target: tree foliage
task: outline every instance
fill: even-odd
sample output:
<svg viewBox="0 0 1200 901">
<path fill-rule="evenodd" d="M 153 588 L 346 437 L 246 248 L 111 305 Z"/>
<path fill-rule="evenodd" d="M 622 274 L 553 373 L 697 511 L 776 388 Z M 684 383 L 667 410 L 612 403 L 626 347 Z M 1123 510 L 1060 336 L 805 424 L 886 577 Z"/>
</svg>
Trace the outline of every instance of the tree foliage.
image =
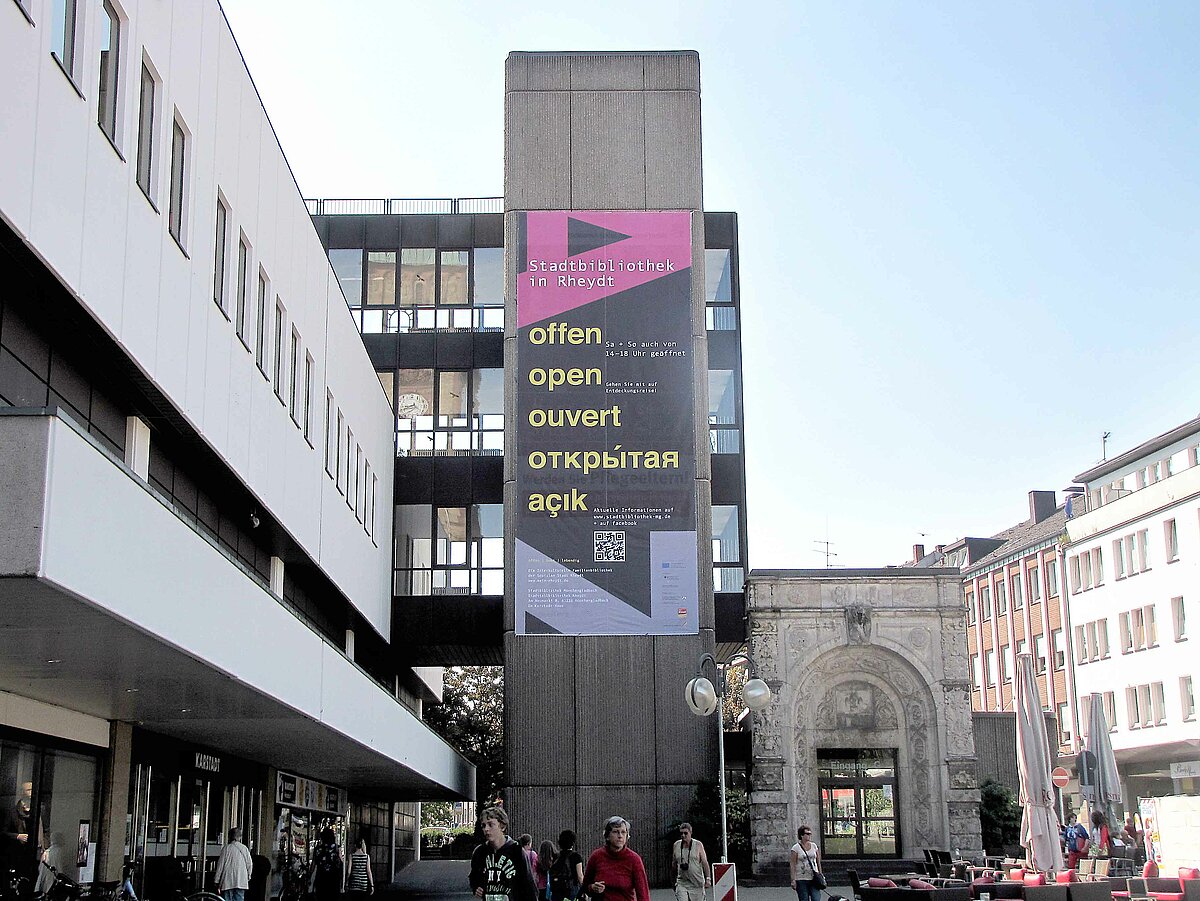
<svg viewBox="0 0 1200 901">
<path fill-rule="evenodd" d="M 705 844 L 710 862 L 720 861 L 721 851 L 719 786 L 713 781 L 706 781 L 698 785 L 687 812 L 687 819 L 692 823 L 695 837 Z M 750 821 L 748 796 L 743 790 L 727 787 L 726 795 L 728 858 L 746 868 L 750 862 Z"/>
<path fill-rule="evenodd" d="M 1021 809 L 1012 791 L 1004 785 L 988 778 L 980 786 L 981 800 L 979 809 L 982 837 L 984 848 L 991 852 L 998 852 L 1018 842 L 1021 817 Z"/>
<path fill-rule="evenodd" d="M 448 802 L 442 801 L 433 801 L 421 803 L 421 825 L 423 829 L 429 827 L 453 827 L 455 823 L 452 805 Z"/>
<path fill-rule="evenodd" d="M 476 766 L 481 800 L 490 800 L 506 785 L 504 770 L 504 705 L 503 672 L 502 667 L 464 666 L 448 668 L 444 675 L 443 702 L 439 705 L 429 705 L 425 710 L 425 722 Z"/>
<path fill-rule="evenodd" d="M 724 727 L 726 731 L 739 731 L 737 720 L 745 708 L 742 698 L 742 690 L 748 678 L 748 668 L 744 665 L 724 666 L 725 682 L 725 692 L 723 706 Z"/>
</svg>

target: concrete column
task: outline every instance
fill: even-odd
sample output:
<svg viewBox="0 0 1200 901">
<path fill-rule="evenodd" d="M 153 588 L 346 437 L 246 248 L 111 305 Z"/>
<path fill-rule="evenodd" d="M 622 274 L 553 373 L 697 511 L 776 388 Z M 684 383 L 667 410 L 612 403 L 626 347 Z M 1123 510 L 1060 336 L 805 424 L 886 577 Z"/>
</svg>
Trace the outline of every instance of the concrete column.
<svg viewBox="0 0 1200 901">
<path fill-rule="evenodd" d="M 145 481 L 148 477 L 149 452 L 151 435 L 148 425 L 137 416 L 128 416 L 127 420 L 125 458 L 125 462 L 135 474 Z"/>
<path fill-rule="evenodd" d="M 652 885 L 666 884 L 670 841 L 662 836 L 667 825 L 685 816 L 698 782 L 717 779 L 716 730 L 713 721 L 692 716 L 682 698 L 683 687 L 694 673 L 699 654 L 714 650 L 714 620 L 711 578 L 711 493 L 707 427 L 707 349 L 704 312 L 704 254 L 703 215 L 693 216 L 692 353 L 696 391 L 696 498 L 699 544 L 700 632 L 694 636 L 565 637 L 515 635 L 515 457 L 505 456 L 505 657 L 507 802 L 514 832 L 550 836 L 567 827 L 579 832 L 581 851 L 594 846 L 604 818 L 619 813 L 632 821 L 631 846 L 644 857 Z M 506 447 L 515 448 L 517 342 L 515 300 L 517 220 L 521 212 L 535 210 L 703 210 L 698 54 L 686 51 L 654 53 L 511 53 L 506 60 L 505 129 L 506 293 Z"/>
<path fill-rule="evenodd" d="M 122 873 L 129 806 L 129 791 L 132 760 L 132 726 L 128 723 L 113 721 L 110 727 L 110 746 L 105 765 L 102 801 L 100 839 L 97 850 L 98 858 L 95 873 L 96 880 L 109 882 L 119 880 Z"/>
</svg>

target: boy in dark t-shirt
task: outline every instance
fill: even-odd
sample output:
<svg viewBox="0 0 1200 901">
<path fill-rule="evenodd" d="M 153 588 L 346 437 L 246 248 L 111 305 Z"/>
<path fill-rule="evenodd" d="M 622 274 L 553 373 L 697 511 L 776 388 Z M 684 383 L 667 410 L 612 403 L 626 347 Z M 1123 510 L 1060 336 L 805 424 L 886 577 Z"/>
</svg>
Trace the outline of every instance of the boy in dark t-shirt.
<svg viewBox="0 0 1200 901">
<path fill-rule="evenodd" d="M 479 824 L 484 836 L 484 842 L 475 849 L 471 858 L 470 885 L 475 897 L 489 901 L 536 901 L 536 888 L 529 866 L 519 845 L 507 835 L 509 823 L 507 813 L 500 807 L 489 807 L 482 812 Z"/>
</svg>

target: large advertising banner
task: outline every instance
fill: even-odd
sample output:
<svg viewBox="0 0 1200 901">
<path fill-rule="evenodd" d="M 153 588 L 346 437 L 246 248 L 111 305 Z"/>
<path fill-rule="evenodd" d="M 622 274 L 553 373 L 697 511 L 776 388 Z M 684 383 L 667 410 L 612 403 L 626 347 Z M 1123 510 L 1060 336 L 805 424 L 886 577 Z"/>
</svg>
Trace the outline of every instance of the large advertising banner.
<svg viewBox="0 0 1200 901">
<path fill-rule="evenodd" d="M 698 624 L 693 355 L 691 316 L 692 250 L 691 212 L 593 211 L 547 211 L 523 213 L 519 223 L 517 293 L 518 351 L 515 594 L 517 634 L 611 635 L 697 634 Z"/>
</svg>

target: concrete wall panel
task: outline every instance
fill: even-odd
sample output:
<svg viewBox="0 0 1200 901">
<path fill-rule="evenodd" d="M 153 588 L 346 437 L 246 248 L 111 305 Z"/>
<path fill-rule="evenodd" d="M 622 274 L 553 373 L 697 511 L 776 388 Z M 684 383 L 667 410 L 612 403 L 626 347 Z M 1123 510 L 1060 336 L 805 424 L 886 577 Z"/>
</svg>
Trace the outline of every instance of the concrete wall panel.
<svg viewBox="0 0 1200 901">
<path fill-rule="evenodd" d="M 589 836 L 578 832 L 578 789 L 574 786 L 544 786 L 540 785 L 506 789 L 505 800 L 510 817 L 510 832 L 514 837 L 528 831 L 535 836 L 534 847 L 536 852 L 541 840 L 546 839 L 557 842 L 558 834 L 564 829 L 572 829 L 580 835 L 576 848 L 586 859 L 590 849 Z"/>
<path fill-rule="evenodd" d="M 570 181 L 572 101 L 569 92 L 525 92 L 505 94 L 505 210 L 524 209 L 566 209 L 572 206 Z"/>
<path fill-rule="evenodd" d="M 564 57 L 570 62 L 571 90 L 576 91 L 642 91 L 645 86 L 643 55 L 631 53 L 602 53 L 596 54 L 577 53 Z"/>
<path fill-rule="evenodd" d="M 35 417 L 3 417 L 0 422 L 0 495 L 5 501 L 4 513 L 0 517 L 0 574 L 7 576 L 37 575 L 40 567 L 45 501 L 45 477 L 49 435 L 49 420 Z"/>
<path fill-rule="evenodd" d="M 701 209 L 703 205 L 701 167 L 700 98 L 698 93 L 687 91 L 648 91 L 644 93 L 645 102 L 646 206 L 651 209 Z"/>
<path fill-rule="evenodd" d="M 581 785 L 615 786 L 633 784 L 653 784 L 656 780 L 656 745 L 659 739 L 655 719 L 656 711 L 654 678 L 655 666 L 653 641 L 642 637 L 584 637 L 575 639 L 575 668 L 577 705 L 577 758 L 578 780 Z"/>
<path fill-rule="evenodd" d="M 654 720 L 658 738 L 656 745 L 658 780 L 660 784 L 680 784 L 686 787 L 689 797 L 695 783 L 707 779 L 716 779 L 717 759 L 715 716 L 702 719 L 691 712 L 684 699 L 684 687 L 695 676 L 700 655 L 713 650 L 712 612 L 711 590 L 702 596 L 701 606 L 708 608 L 708 623 L 699 636 L 658 636 L 653 639 L 656 683 Z M 688 753 L 681 754 L 680 749 L 688 749 Z"/>
<path fill-rule="evenodd" d="M 568 56 L 561 54 L 510 53 L 506 59 L 506 91 L 565 91 L 571 89 L 571 62 Z"/>
<path fill-rule="evenodd" d="M 643 56 L 644 86 L 646 91 L 689 91 L 698 93 L 700 89 L 700 67 L 699 54 L 694 51 L 648 54 Z"/>
<path fill-rule="evenodd" d="M 571 94 L 571 198 L 573 209 L 646 209 L 645 97 L 642 91 L 576 91 Z"/>
<path fill-rule="evenodd" d="M 505 636 L 506 757 L 507 776 L 512 785 L 573 785 L 577 783 L 576 742 L 585 738 L 577 723 L 587 718 L 591 690 L 601 688 L 600 683 L 572 677 L 579 669 L 573 640 L 550 636 L 517 636 L 509 631 Z M 586 687 L 581 694 L 579 682 Z"/>
</svg>

